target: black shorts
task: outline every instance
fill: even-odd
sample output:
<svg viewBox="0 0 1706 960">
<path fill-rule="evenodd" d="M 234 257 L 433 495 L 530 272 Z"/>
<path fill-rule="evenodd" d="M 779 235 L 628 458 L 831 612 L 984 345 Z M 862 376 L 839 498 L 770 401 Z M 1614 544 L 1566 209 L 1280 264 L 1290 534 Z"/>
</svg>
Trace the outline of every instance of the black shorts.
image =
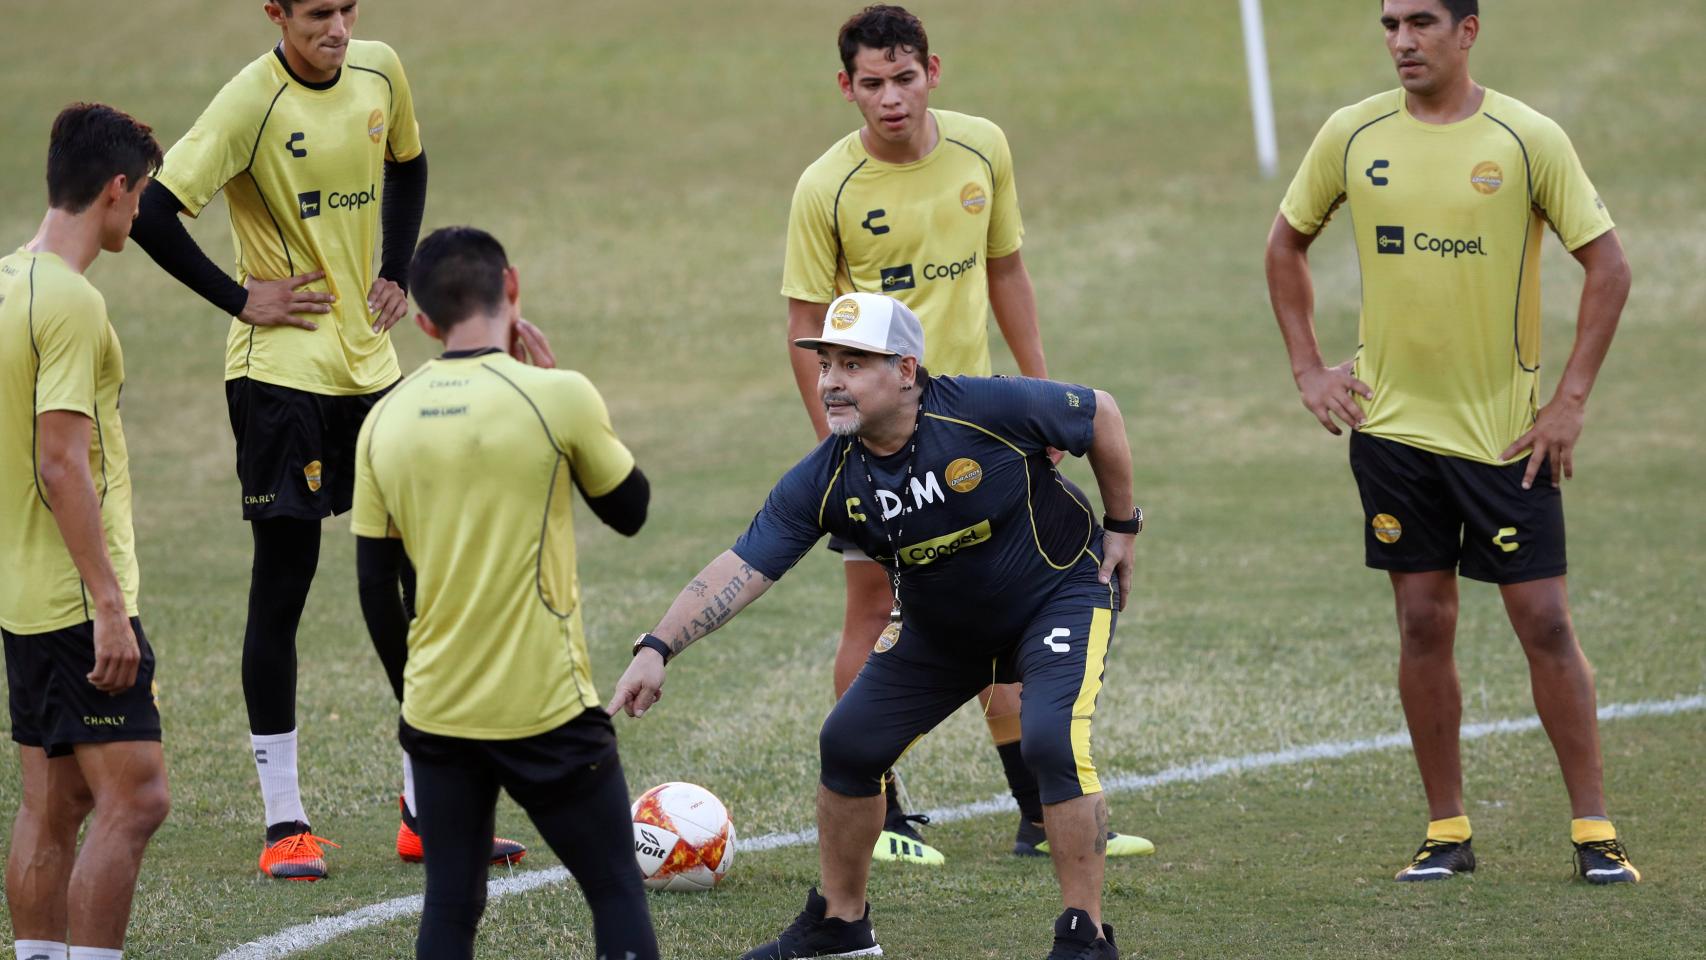
<svg viewBox="0 0 1706 960">
<path fill-rule="evenodd" d="M 49 758 L 69 756 L 77 744 L 161 740 L 161 723 L 154 695 L 155 658 L 138 618 L 129 619 L 142 655 L 134 685 L 115 696 L 97 690 L 86 677 L 95 667 L 93 623 L 89 621 L 67 628 L 40 634 L 18 635 L 2 630 L 13 740 L 22 745 L 43 748 Z"/>
<path fill-rule="evenodd" d="M 1022 682 L 1021 742 L 1024 759 L 1039 779 L 1042 803 L 1052 804 L 1101 791 L 1091 754 L 1091 726 L 1117 614 L 1112 610 L 1109 588 L 1098 584 L 1068 588 L 1044 604 L 1006 650 L 978 655 L 903 627 L 899 640 L 888 648 L 877 647 L 829 716 L 820 735 L 821 781 L 828 789 L 846 796 L 871 796 L 879 792 L 882 774 L 917 740 L 992 682 Z"/>
<path fill-rule="evenodd" d="M 526 738 L 503 740 L 479 740 L 431 734 L 412 727 L 405 721 L 399 721 L 399 742 L 415 764 L 454 766 L 485 775 L 525 808 L 552 807 L 554 799 L 575 793 L 599 767 L 617 755 L 617 740 L 612 722 L 603 709 L 594 706 L 556 728 Z"/>
<path fill-rule="evenodd" d="M 241 489 L 243 516 L 246 521 L 280 516 L 314 520 L 347 512 L 352 506 L 357 436 L 367 413 L 395 384 L 373 393 L 353 396 L 322 395 L 245 378 L 226 380 L 228 413 L 236 444 L 236 467 Z"/>
<path fill-rule="evenodd" d="M 1497 584 L 1513 584 L 1566 574 L 1565 528 L 1561 492 L 1552 482 L 1552 464 L 1542 463 L 1530 490 L 1521 489 L 1527 459 L 1500 466 L 1432 453 L 1403 443 L 1353 432 L 1348 453 L 1364 509 L 1366 562 L 1369 567 L 1396 572 L 1418 572 L 1456 569 L 1465 577 Z"/>
</svg>

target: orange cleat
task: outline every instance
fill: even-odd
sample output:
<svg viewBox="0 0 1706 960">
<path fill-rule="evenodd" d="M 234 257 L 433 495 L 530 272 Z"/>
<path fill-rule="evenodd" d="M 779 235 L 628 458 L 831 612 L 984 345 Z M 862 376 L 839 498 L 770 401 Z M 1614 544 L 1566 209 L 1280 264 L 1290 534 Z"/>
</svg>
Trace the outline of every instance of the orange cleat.
<svg viewBox="0 0 1706 960">
<path fill-rule="evenodd" d="M 400 796 L 399 807 L 401 818 L 396 839 L 396 852 L 404 862 L 417 863 L 424 861 L 424 850 L 421 839 L 415 828 L 415 819 Z M 519 842 L 495 836 L 492 842 L 491 864 L 500 866 L 513 865 L 525 857 L 527 848 Z"/>
<path fill-rule="evenodd" d="M 339 848 L 336 843 L 312 834 L 306 824 L 298 823 L 299 831 L 266 845 L 258 861 L 260 871 L 272 878 L 308 882 L 324 879 L 328 874 L 321 842 Z"/>
</svg>

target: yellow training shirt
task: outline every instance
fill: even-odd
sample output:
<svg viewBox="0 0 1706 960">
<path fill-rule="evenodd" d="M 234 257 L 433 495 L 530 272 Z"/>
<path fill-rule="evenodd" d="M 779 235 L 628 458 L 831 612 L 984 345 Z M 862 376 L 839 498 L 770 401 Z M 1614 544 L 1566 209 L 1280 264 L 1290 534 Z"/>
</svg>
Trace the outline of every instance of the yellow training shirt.
<svg viewBox="0 0 1706 960">
<path fill-rule="evenodd" d="M 422 151 L 410 88 L 396 53 L 382 42 L 351 40 L 343 70 L 327 85 L 310 85 L 292 76 L 276 48 L 253 61 L 223 88 L 186 135 L 167 154 L 158 178 L 194 216 L 224 189 L 236 244 L 236 279 L 278 279 L 325 269 L 327 277 L 305 289 L 331 292 L 338 298 L 330 313 L 311 317 L 320 325 L 315 332 L 293 327 L 256 328 L 233 319 L 227 339 L 226 380 L 242 377 L 324 395 L 355 395 L 376 392 L 398 379 L 399 367 L 387 333 L 374 333 L 365 301 L 375 275 L 384 161 L 410 161 Z"/>
<path fill-rule="evenodd" d="M 612 492 L 633 470 L 634 458 L 615 435 L 600 393 L 581 373 L 533 368 L 497 351 L 428 361 L 372 409 L 359 435 L 352 531 L 364 537 L 400 537 L 417 574 L 417 613 L 409 631 L 403 714 L 408 724 L 426 733 L 473 739 L 518 739 L 553 729 L 600 702 L 591 678 L 579 609 L 571 488 L 595 498 Z"/>
<path fill-rule="evenodd" d="M 1021 247 L 1023 231 L 1008 144 L 1000 128 L 986 119 L 933 109 L 940 139 L 930 153 L 915 162 L 897 165 L 876 160 L 864 148 L 859 130 L 845 136 L 805 170 L 797 184 L 790 213 L 782 295 L 825 305 L 844 292 L 880 292 L 900 299 L 919 317 L 925 332 L 925 362 L 933 375 L 990 375 L 987 323 L 989 300 L 987 260 L 1013 254 Z"/>
<path fill-rule="evenodd" d="M 1614 227 L 1565 133 L 1556 123 L 1518 101 L 1489 89 L 1476 115 L 1452 124 L 1427 124 L 1408 114 L 1400 88 L 1340 110 L 1323 126 L 1282 202 L 1281 213 L 1297 231 L 1316 234 L 1340 203 L 1348 203 L 1361 268 L 1362 306 L 1355 374 L 1373 388 L 1363 432 L 1433 452 L 1497 465 L 1503 450 L 1533 424 L 1539 405 L 1540 325 L 1539 259 L 1544 226 L 1549 226 L 1572 252 Z"/>
<path fill-rule="evenodd" d="M 70 627 L 93 619 L 93 607 L 54 518 L 38 476 L 37 416 L 48 411 L 73 411 L 91 418 L 90 472 L 100 504 L 107 549 L 131 616 L 136 616 L 139 577 L 134 545 L 127 451 L 119 413 L 119 398 L 124 379 L 122 352 L 99 291 L 57 255 L 20 250 L 0 260 L 0 626 L 14 634 L 39 634 Z"/>
</svg>

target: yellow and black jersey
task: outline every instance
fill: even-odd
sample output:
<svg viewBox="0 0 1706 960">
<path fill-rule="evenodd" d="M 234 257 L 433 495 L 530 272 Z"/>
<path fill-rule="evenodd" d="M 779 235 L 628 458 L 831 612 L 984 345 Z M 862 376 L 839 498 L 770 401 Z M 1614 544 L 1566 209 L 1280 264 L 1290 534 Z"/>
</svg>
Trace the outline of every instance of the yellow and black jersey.
<svg viewBox="0 0 1706 960">
<path fill-rule="evenodd" d="M 1540 357 L 1540 245 L 1547 225 L 1572 252 L 1614 227 L 1565 133 L 1556 123 L 1516 100 L 1487 89 L 1480 111 L 1452 124 L 1428 124 L 1410 116 L 1401 88 L 1335 112 L 1315 139 L 1280 207 L 1294 229 L 1314 235 L 1342 202 L 1349 208 L 1361 269 L 1362 308 L 1355 373 L 1373 388 L 1363 432 L 1438 453 L 1497 465 L 1501 452 L 1532 425 L 1537 412 Z"/>
<path fill-rule="evenodd" d="M 517 739 L 553 729 L 599 703 L 590 672 L 580 613 L 571 495 L 577 485 L 587 497 L 605 496 L 633 470 L 634 458 L 614 433 L 599 391 L 580 373 L 538 369 L 494 351 L 429 360 L 375 406 L 358 439 L 353 531 L 364 537 L 400 537 L 417 574 L 416 615 L 409 629 L 403 712 L 407 724 L 426 733 L 473 739 Z"/>
<path fill-rule="evenodd" d="M 413 160 L 422 150 L 410 87 L 395 51 L 381 42 L 351 40 L 344 67 L 333 80 L 317 85 L 295 77 L 276 48 L 253 61 L 224 87 L 186 135 L 167 154 L 158 179 L 195 216 L 223 189 L 227 199 L 236 247 L 236 279 L 277 279 L 324 269 L 326 279 L 306 289 L 332 292 L 338 299 L 313 332 L 292 327 L 256 328 L 233 319 L 227 342 L 226 379 L 244 377 L 319 394 L 350 395 L 371 393 L 395 381 L 400 372 L 388 333 L 375 333 L 365 300 L 375 276 L 384 162 Z"/>
<path fill-rule="evenodd" d="M 135 555 L 127 449 L 118 409 L 124 377 L 122 352 L 99 291 L 57 255 L 21 249 L 0 260 L 0 572 L 0 626 L 15 634 L 40 634 L 77 625 L 93 618 L 91 601 L 57 525 L 39 477 L 38 415 L 51 411 L 71 411 L 91 418 L 90 472 L 100 504 L 107 548 L 131 617 L 137 614 L 138 569 Z"/>
<path fill-rule="evenodd" d="M 925 327 L 926 365 L 936 374 L 985 376 L 991 372 L 988 342 L 989 298 L 987 260 L 1013 254 L 1021 247 L 1023 231 L 1009 147 L 1000 128 L 986 119 L 933 109 L 939 136 L 936 146 L 923 158 L 903 165 L 876 160 L 864 148 L 859 130 L 844 137 L 805 170 L 797 184 L 790 213 L 782 295 L 825 305 L 841 294 L 858 291 L 888 294 L 909 305 Z"/>
</svg>

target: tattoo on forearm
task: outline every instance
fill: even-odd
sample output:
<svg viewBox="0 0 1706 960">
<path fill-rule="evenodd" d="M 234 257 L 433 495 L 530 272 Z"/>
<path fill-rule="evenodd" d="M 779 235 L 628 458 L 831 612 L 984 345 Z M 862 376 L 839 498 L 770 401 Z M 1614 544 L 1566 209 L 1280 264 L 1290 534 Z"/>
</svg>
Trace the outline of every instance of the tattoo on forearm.
<svg viewBox="0 0 1706 960">
<path fill-rule="evenodd" d="M 687 591 L 706 600 L 705 606 L 669 642 L 673 654 L 679 653 L 692 643 L 717 629 L 735 615 L 736 609 L 733 604 L 748 584 L 756 579 L 768 582 L 766 578 L 748 564 L 743 563 L 724 586 L 712 594 L 708 583 L 697 578 L 688 585 Z"/>
</svg>

